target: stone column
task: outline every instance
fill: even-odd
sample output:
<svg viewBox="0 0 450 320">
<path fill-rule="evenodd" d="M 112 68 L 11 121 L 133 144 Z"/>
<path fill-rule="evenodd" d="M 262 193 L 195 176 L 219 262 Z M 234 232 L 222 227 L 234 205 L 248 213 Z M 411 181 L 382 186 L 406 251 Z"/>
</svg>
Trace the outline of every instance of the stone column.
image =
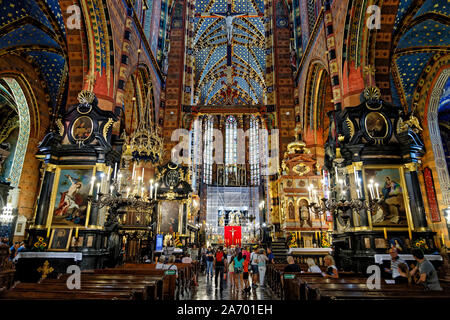
<svg viewBox="0 0 450 320">
<path fill-rule="evenodd" d="M 419 231 L 426 231 L 428 226 L 427 224 L 425 211 L 424 204 L 420 188 L 420 185 L 417 171 L 418 167 L 417 163 L 412 162 L 404 165 L 405 171 L 405 177 L 407 192 L 409 196 L 409 206 L 410 208 L 413 226 L 412 230 Z"/>
<path fill-rule="evenodd" d="M 45 170 L 40 193 L 37 203 L 37 205 L 34 222 L 35 226 L 40 226 L 44 227 L 47 223 L 47 219 L 50 207 L 51 197 L 55 176 L 55 166 L 51 164 L 47 165 Z"/>
</svg>

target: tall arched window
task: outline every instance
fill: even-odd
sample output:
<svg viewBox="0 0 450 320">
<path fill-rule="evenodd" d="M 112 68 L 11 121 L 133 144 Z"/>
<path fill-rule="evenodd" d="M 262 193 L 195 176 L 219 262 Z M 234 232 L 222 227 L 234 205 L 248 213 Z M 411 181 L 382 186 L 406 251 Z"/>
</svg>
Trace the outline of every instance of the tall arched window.
<svg viewBox="0 0 450 320">
<path fill-rule="evenodd" d="M 250 171 L 250 175 L 251 185 L 259 185 L 260 179 L 260 160 L 259 129 L 259 123 L 257 118 L 252 115 L 250 119 L 250 124 L 249 147 L 249 155 Z"/>
<path fill-rule="evenodd" d="M 145 11 L 144 18 L 144 32 L 148 40 L 151 41 L 151 28 L 153 9 L 153 0 L 146 0 L 147 2 L 147 10 Z"/>
<path fill-rule="evenodd" d="M 206 184 L 212 184 L 212 176 L 213 154 L 213 141 L 214 119 L 211 115 L 205 120 L 204 139 L 204 147 L 205 145 L 203 156 L 204 160 L 203 175 L 203 182 Z"/>
<path fill-rule="evenodd" d="M 225 161 L 226 169 L 225 167 L 226 177 L 226 184 L 230 184 L 232 177 L 237 178 L 237 122 L 235 116 L 229 116 L 226 120 L 226 150 Z"/>
<path fill-rule="evenodd" d="M 193 123 L 192 128 L 190 132 L 190 155 L 192 178 L 192 187 L 195 191 L 197 187 L 198 177 L 198 173 L 200 168 L 201 162 L 202 156 L 201 158 L 202 153 L 201 128 L 201 121 L 197 118 Z"/>
</svg>

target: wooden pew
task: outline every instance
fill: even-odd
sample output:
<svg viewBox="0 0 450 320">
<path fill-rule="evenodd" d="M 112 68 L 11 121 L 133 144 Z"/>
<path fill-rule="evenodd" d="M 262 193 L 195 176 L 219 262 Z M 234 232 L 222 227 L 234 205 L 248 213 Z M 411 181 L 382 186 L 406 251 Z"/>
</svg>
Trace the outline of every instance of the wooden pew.
<svg viewBox="0 0 450 320">
<path fill-rule="evenodd" d="M 120 281 L 128 279 L 132 279 L 136 276 L 155 276 L 161 278 L 163 283 L 162 288 L 162 300 L 174 300 L 176 291 L 176 275 L 166 275 L 165 270 L 147 269 L 135 269 L 115 268 L 113 269 L 102 269 L 94 270 L 95 277 L 98 279 L 101 275 L 106 280 L 115 280 Z M 89 276 L 91 274 L 87 273 L 85 275 Z"/>
</svg>

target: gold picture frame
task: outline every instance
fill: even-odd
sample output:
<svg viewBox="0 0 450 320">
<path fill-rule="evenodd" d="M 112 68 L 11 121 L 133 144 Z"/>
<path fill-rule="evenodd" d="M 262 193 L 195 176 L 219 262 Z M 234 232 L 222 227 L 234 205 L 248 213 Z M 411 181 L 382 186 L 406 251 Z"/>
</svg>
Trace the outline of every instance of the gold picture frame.
<svg viewBox="0 0 450 320">
<path fill-rule="evenodd" d="M 400 185 L 402 193 L 398 192 L 398 195 L 402 194 L 404 209 L 404 218 L 406 219 L 406 223 L 401 225 L 389 224 L 382 224 L 374 221 L 374 214 L 369 211 L 368 214 L 369 225 L 371 230 L 383 230 L 385 229 L 389 231 L 407 231 L 409 227 L 414 231 L 414 226 L 409 201 L 409 197 L 405 178 L 403 165 L 367 165 L 362 168 L 363 185 L 366 197 L 368 200 L 370 193 L 369 186 L 370 180 L 368 176 L 368 171 L 380 171 L 384 170 L 383 174 L 390 174 L 394 172 L 398 172 L 398 178 L 399 182 L 390 180 Z M 383 184 L 378 181 L 379 185 L 379 195 L 381 199 L 383 196 Z M 386 183 L 389 176 L 386 176 Z M 397 180 L 397 175 L 393 179 Z M 400 208 L 403 203 L 399 203 Z M 391 219 L 395 219 L 395 216 Z"/>
<path fill-rule="evenodd" d="M 58 197 L 58 193 L 61 186 L 61 173 L 73 171 L 86 171 L 86 175 L 83 178 L 81 182 L 83 188 L 83 196 L 85 197 L 93 194 L 93 190 L 94 186 L 92 183 L 92 179 L 96 176 L 97 167 L 94 165 L 80 165 L 76 166 L 72 165 L 60 165 L 56 167 L 55 172 L 55 176 L 52 188 L 52 193 L 51 193 L 49 210 L 47 218 L 46 228 L 63 228 L 68 227 L 72 228 L 79 227 L 83 227 L 87 228 L 89 223 L 90 216 L 91 210 L 91 203 L 86 200 L 86 206 L 85 221 L 84 225 L 68 224 L 58 223 L 55 218 L 55 212 L 60 208 L 56 208 L 56 201 L 59 197 L 60 204 L 62 198 L 62 194 Z M 71 176 L 70 180 L 72 183 L 75 181 Z"/>
<path fill-rule="evenodd" d="M 91 117 L 85 115 L 79 117 L 73 122 L 71 130 L 71 134 L 74 140 L 77 141 L 85 141 L 89 139 L 92 135 L 94 131 L 94 123 Z"/>
<path fill-rule="evenodd" d="M 71 228 L 53 228 L 52 231 L 49 243 L 49 248 L 47 248 L 51 251 L 68 251 L 69 248 L 72 240 L 72 233 L 73 229 Z"/>
</svg>

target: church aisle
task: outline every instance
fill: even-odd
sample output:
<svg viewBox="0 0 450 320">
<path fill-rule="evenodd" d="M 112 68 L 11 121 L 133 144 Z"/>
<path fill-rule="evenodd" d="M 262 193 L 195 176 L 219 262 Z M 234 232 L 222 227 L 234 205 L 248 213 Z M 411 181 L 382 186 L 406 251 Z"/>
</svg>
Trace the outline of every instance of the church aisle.
<svg viewBox="0 0 450 320">
<path fill-rule="evenodd" d="M 214 283 L 214 278 L 211 280 L 201 273 L 198 280 L 198 286 L 192 288 L 190 292 L 186 293 L 180 297 L 180 300 L 246 300 L 250 301 L 255 300 L 280 300 L 280 298 L 273 294 L 269 287 L 252 289 L 251 293 L 243 295 L 242 290 L 231 290 L 229 282 L 227 280 L 223 290 L 220 290 L 220 287 L 216 287 Z"/>
</svg>

